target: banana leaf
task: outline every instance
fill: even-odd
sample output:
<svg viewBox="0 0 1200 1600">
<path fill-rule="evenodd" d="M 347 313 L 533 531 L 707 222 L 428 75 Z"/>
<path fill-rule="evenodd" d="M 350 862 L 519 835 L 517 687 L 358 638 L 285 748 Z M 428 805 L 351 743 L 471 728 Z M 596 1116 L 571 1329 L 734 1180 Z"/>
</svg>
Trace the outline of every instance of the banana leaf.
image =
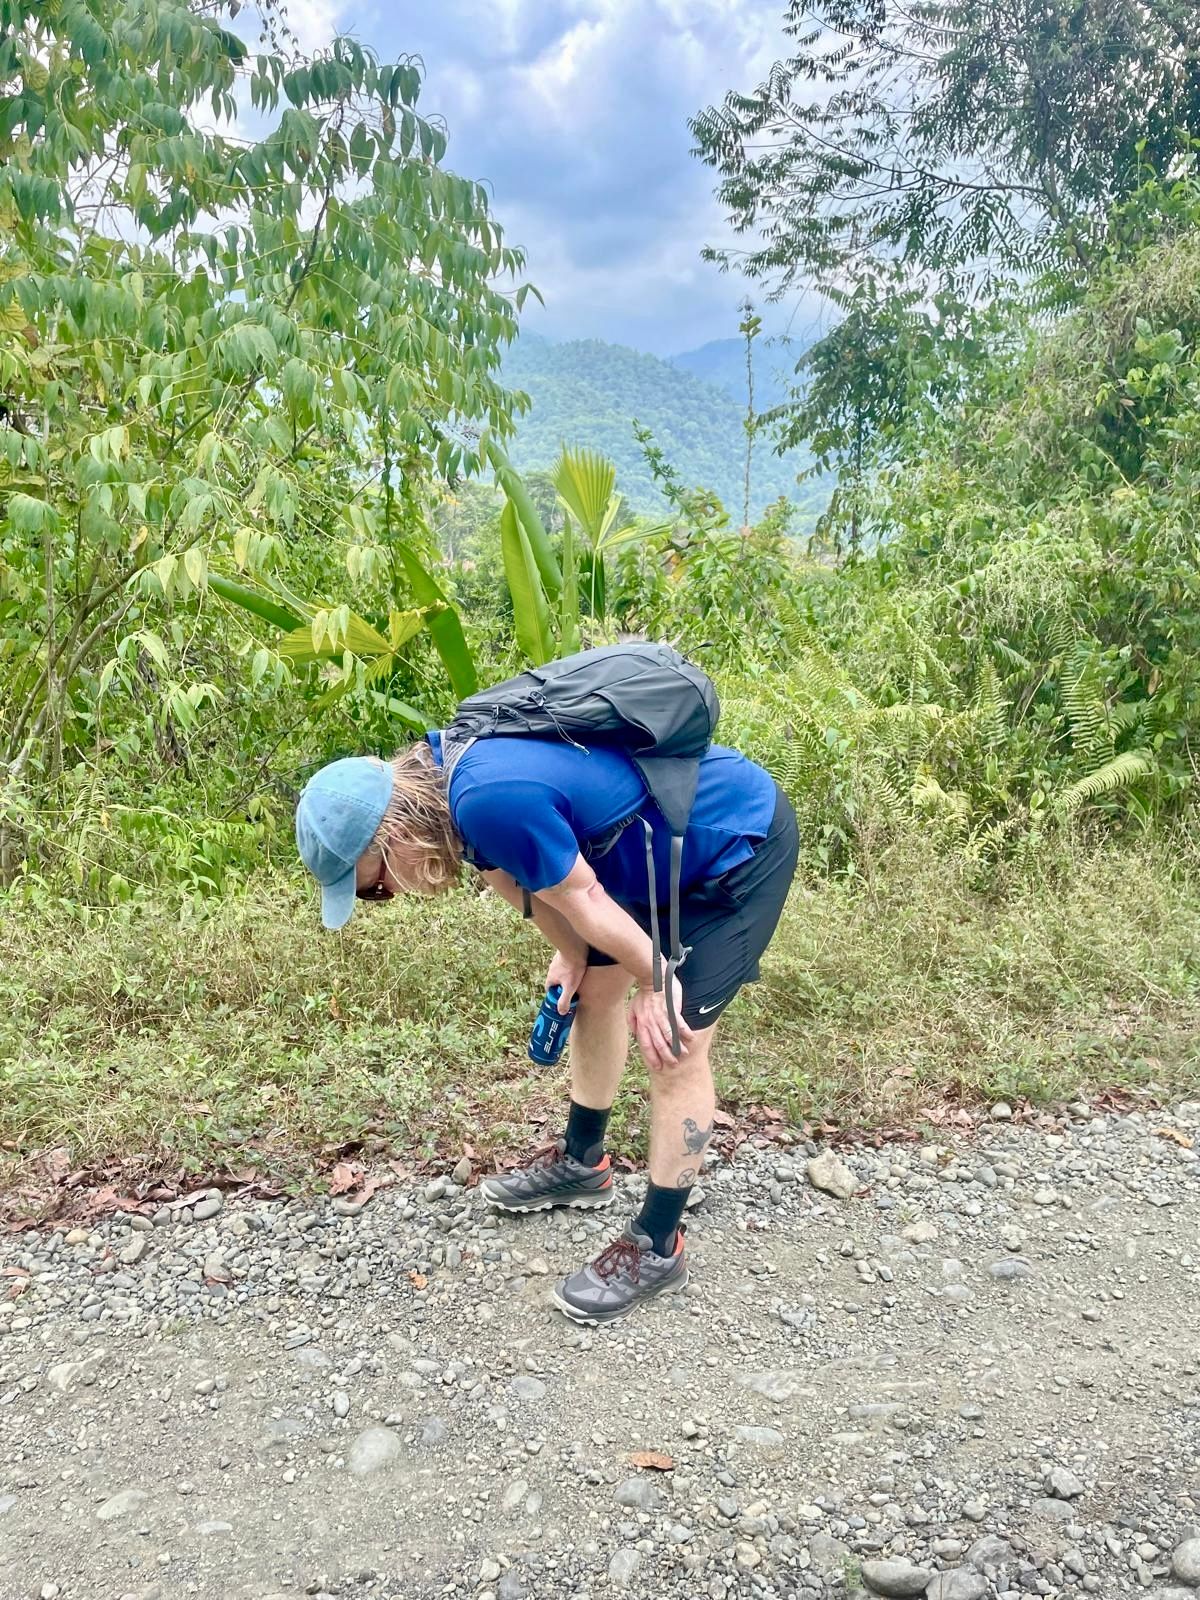
<svg viewBox="0 0 1200 1600">
<path fill-rule="evenodd" d="M 485 441 L 485 449 L 498 481 L 518 517 L 540 577 L 545 595 L 554 600 L 560 597 L 562 586 L 562 575 L 548 536 L 524 483 L 500 447 L 490 438 Z"/>
<path fill-rule="evenodd" d="M 441 588 L 410 546 L 399 542 L 395 547 L 416 599 L 426 610 L 425 624 L 446 670 L 453 689 L 460 700 L 475 693 L 478 686 L 477 670 L 458 613 Z"/>
<path fill-rule="evenodd" d="M 207 580 L 207 587 L 220 598 L 245 610 L 265 621 L 290 633 L 302 626 L 302 618 L 271 598 L 256 590 L 210 571 Z"/>
<path fill-rule="evenodd" d="M 535 665 L 544 664 L 554 656 L 548 601 L 526 532 L 511 501 L 506 501 L 501 517 L 501 539 L 504 568 L 513 604 L 516 637 L 519 646 Z"/>
<path fill-rule="evenodd" d="M 562 564 L 563 586 L 560 601 L 559 644 L 561 654 L 565 656 L 577 652 L 581 647 L 580 616 L 580 603 L 577 573 L 574 530 L 570 517 L 566 517 L 562 545 Z"/>
</svg>

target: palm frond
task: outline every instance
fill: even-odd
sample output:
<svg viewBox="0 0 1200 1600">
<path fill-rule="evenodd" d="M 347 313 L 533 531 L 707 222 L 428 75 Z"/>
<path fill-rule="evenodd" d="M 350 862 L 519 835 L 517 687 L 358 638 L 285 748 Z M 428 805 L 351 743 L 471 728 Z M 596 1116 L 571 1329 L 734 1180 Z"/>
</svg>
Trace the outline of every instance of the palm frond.
<svg viewBox="0 0 1200 1600">
<path fill-rule="evenodd" d="M 586 448 L 568 449 L 564 447 L 552 471 L 552 481 L 561 500 L 579 524 L 580 530 L 593 549 L 598 548 L 611 527 L 619 505 L 619 499 L 615 492 L 616 468 L 613 462 L 596 451 Z"/>
</svg>

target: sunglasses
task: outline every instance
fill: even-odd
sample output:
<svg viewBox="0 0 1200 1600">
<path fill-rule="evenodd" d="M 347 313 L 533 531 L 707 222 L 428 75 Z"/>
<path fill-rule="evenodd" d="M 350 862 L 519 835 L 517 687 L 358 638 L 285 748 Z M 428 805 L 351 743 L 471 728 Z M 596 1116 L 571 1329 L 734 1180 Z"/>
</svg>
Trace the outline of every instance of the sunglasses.
<svg viewBox="0 0 1200 1600">
<path fill-rule="evenodd" d="M 394 898 L 394 893 L 387 885 L 385 880 L 387 870 L 386 861 L 381 859 L 379 879 L 374 883 L 360 888 L 356 888 L 355 895 L 358 900 L 379 902 L 388 901 Z"/>
</svg>

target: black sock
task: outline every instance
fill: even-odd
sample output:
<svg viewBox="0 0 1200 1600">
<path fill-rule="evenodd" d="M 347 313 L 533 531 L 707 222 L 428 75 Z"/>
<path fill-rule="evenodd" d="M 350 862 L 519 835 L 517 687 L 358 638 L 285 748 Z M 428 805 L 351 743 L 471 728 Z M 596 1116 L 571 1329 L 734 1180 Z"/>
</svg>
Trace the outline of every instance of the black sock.
<svg viewBox="0 0 1200 1600">
<path fill-rule="evenodd" d="M 610 1109 L 601 1110 L 581 1105 L 572 1100 L 570 1104 L 566 1132 L 566 1152 L 573 1158 L 587 1165 L 594 1166 L 598 1165 L 604 1153 L 604 1138 L 610 1115 Z"/>
<path fill-rule="evenodd" d="M 673 1253 L 678 1229 L 690 1190 L 690 1186 L 680 1188 L 659 1186 L 650 1181 L 642 1209 L 636 1221 L 636 1226 L 650 1236 L 655 1254 L 667 1256 Z"/>
</svg>

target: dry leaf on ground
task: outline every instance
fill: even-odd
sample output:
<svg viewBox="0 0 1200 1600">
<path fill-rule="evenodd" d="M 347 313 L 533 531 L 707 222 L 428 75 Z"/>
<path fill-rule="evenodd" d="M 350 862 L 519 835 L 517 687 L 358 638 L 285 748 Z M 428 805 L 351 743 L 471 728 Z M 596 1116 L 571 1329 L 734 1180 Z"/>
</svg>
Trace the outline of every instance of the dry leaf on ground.
<svg viewBox="0 0 1200 1600">
<path fill-rule="evenodd" d="M 60 1147 L 50 1150 L 47 1154 L 45 1161 L 46 1170 L 52 1181 L 60 1184 L 66 1181 L 71 1170 L 68 1152 L 65 1148 Z"/>
<path fill-rule="evenodd" d="M 1194 1140 L 1174 1127 L 1164 1126 L 1153 1130 L 1157 1136 L 1171 1141 L 1184 1149 L 1192 1149 L 1194 1145 Z"/>
</svg>

